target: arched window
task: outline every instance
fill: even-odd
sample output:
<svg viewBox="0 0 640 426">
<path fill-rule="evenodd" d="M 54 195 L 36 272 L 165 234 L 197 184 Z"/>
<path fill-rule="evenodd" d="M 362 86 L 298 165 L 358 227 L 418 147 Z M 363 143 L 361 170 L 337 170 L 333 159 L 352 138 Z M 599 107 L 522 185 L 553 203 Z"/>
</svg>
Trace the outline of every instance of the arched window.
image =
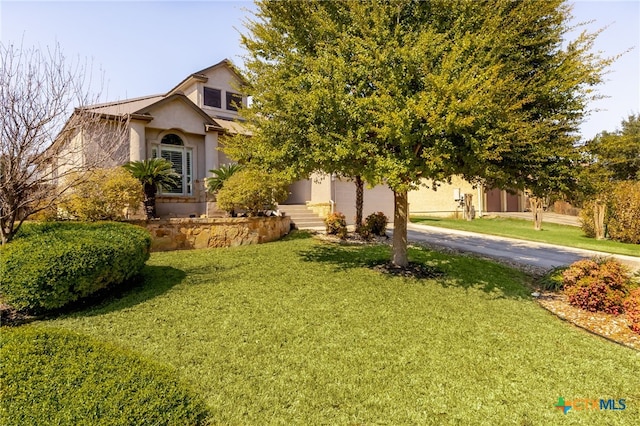
<svg viewBox="0 0 640 426">
<path fill-rule="evenodd" d="M 187 195 L 192 195 L 193 191 L 192 179 L 193 173 L 193 157 L 191 148 L 186 148 L 181 137 L 173 133 L 169 133 L 162 138 L 160 145 L 152 146 L 152 157 L 155 158 L 159 156 L 171 162 L 175 171 L 181 176 L 181 182 L 177 185 L 171 188 L 164 188 L 161 192 L 166 194 Z"/>
<path fill-rule="evenodd" d="M 167 134 L 162 138 L 161 143 L 161 144 L 166 145 L 171 145 L 184 146 L 184 144 L 182 140 L 178 135 L 174 134 Z"/>
</svg>

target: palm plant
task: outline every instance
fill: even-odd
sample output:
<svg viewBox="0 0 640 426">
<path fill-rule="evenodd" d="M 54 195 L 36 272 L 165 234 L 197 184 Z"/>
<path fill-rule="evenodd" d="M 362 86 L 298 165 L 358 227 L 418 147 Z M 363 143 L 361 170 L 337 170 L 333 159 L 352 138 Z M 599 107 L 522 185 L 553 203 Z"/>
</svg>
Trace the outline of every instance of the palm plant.
<svg viewBox="0 0 640 426">
<path fill-rule="evenodd" d="M 228 179 L 235 173 L 243 168 L 243 166 L 239 164 L 235 163 L 230 164 L 222 165 L 217 169 L 208 170 L 213 176 L 207 179 L 206 184 L 208 193 L 214 194 L 218 192 L 223 186 L 224 182 Z"/>
<path fill-rule="evenodd" d="M 126 164 L 123 167 L 142 183 L 144 195 L 144 205 L 147 219 L 151 219 L 156 217 L 156 196 L 158 189 L 169 189 L 180 184 L 181 176 L 176 173 L 171 162 L 163 158 L 153 158 L 140 161 L 133 161 Z"/>
</svg>

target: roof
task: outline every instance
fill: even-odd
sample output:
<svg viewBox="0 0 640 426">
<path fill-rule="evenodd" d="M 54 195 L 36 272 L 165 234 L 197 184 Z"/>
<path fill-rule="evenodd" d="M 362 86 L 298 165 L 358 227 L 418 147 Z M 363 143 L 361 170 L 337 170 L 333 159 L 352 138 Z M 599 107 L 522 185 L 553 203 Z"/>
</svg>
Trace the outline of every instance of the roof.
<svg viewBox="0 0 640 426">
<path fill-rule="evenodd" d="M 141 110 L 146 108 L 161 100 L 166 96 L 163 95 L 154 95 L 150 96 L 129 99 L 107 103 L 88 106 L 83 109 L 88 110 L 98 113 L 109 115 L 121 115 L 134 114 Z"/>
<path fill-rule="evenodd" d="M 202 117 L 206 126 L 211 130 L 217 130 L 232 134 L 238 134 L 251 135 L 247 128 L 240 123 L 226 118 L 213 117 L 208 114 L 177 89 L 194 80 L 207 81 L 206 73 L 215 68 L 224 66 L 231 70 L 243 84 L 247 82 L 228 59 L 224 60 L 214 65 L 192 74 L 167 93 L 134 98 L 106 103 L 87 106 L 81 109 L 104 115 L 106 117 L 123 117 L 128 116 L 134 118 L 145 120 L 152 120 L 151 110 L 156 107 L 176 99 L 180 100 L 186 104 Z"/>
<path fill-rule="evenodd" d="M 243 84 L 248 85 L 248 81 L 246 79 L 229 59 L 224 59 L 218 63 L 206 68 L 196 72 L 190 75 L 183 80 L 177 85 L 168 92 L 167 95 L 174 93 L 180 90 L 181 88 L 194 80 L 204 82 L 205 82 L 209 79 L 205 75 L 210 71 L 216 68 L 223 66 L 227 67 L 241 82 Z"/>
<path fill-rule="evenodd" d="M 226 132 L 232 134 L 238 134 L 250 136 L 253 134 L 248 128 L 238 121 L 234 121 L 217 117 L 213 119 L 216 124 L 220 127 Z"/>
</svg>

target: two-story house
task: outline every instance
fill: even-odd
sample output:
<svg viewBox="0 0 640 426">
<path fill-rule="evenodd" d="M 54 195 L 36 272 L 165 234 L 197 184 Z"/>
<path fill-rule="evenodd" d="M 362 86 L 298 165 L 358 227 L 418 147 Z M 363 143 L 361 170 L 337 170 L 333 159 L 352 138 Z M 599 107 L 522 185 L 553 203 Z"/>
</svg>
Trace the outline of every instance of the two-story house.
<svg viewBox="0 0 640 426">
<path fill-rule="evenodd" d="M 175 170 L 181 177 L 181 184 L 170 190 L 161 191 L 157 198 L 157 211 L 160 216 L 200 216 L 207 211 L 204 178 L 210 175 L 209 171 L 230 162 L 219 148 L 223 135 L 231 135 L 246 132 L 238 120 L 238 108 L 246 104 L 246 98 L 241 93 L 241 88 L 245 81 L 229 60 L 224 60 L 219 63 L 190 75 L 165 94 L 142 97 L 86 107 L 83 109 L 98 114 L 107 120 L 118 120 L 127 122 L 128 130 L 122 139 L 120 151 L 128 152 L 124 160 L 134 161 L 157 157 L 162 157 L 172 162 Z M 112 167 L 118 164 L 105 164 Z"/>
<path fill-rule="evenodd" d="M 224 137 L 248 133 L 238 120 L 238 108 L 248 103 L 241 89 L 246 82 L 229 60 L 223 61 L 190 75 L 165 94 L 137 98 L 86 107 L 85 110 L 98 114 L 105 119 L 126 122 L 128 127 L 120 144 L 121 159 L 120 163 L 158 157 L 171 161 L 177 173 L 181 175 L 181 184 L 171 190 L 160 191 L 156 203 L 158 216 L 196 217 L 209 213 L 204 181 L 210 170 L 231 162 L 219 148 L 223 145 Z M 474 193 L 473 203 L 477 213 L 499 211 L 522 211 L 525 205 L 522 195 L 510 195 L 504 191 L 473 187 L 462 179 L 455 178 L 451 184 L 442 184 L 437 192 L 423 188 L 409 193 L 410 212 L 448 215 L 461 210 L 461 194 Z M 353 223 L 355 214 L 355 185 L 351 182 L 326 175 L 317 176 L 291 184 L 289 198 L 285 204 L 329 204 L 333 210 L 343 212 L 349 223 Z M 393 194 L 388 187 L 382 185 L 365 190 L 364 216 L 382 210 L 388 217 L 393 218 Z M 84 146 L 79 132 L 72 143 Z M 115 162 L 104 167 L 119 165 Z"/>
</svg>

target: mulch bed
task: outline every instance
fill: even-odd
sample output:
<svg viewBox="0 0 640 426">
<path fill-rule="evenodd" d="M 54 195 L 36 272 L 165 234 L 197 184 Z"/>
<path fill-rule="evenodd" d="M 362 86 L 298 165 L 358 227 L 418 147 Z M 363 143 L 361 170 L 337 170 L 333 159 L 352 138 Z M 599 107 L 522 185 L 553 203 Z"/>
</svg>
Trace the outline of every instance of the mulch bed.
<svg viewBox="0 0 640 426">
<path fill-rule="evenodd" d="M 561 319 L 569 322 L 589 332 L 600 336 L 606 339 L 614 342 L 640 351 L 640 335 L 635 333 L 629 328 L 629 324 L 624 314 L 618 316 L 599 312 L 589 312 L 573 306 L 569 304 L 565 295 L 559 293 L 543 292 L 537 299 L 538 303 L 543 307 Z"/>
</svg>

